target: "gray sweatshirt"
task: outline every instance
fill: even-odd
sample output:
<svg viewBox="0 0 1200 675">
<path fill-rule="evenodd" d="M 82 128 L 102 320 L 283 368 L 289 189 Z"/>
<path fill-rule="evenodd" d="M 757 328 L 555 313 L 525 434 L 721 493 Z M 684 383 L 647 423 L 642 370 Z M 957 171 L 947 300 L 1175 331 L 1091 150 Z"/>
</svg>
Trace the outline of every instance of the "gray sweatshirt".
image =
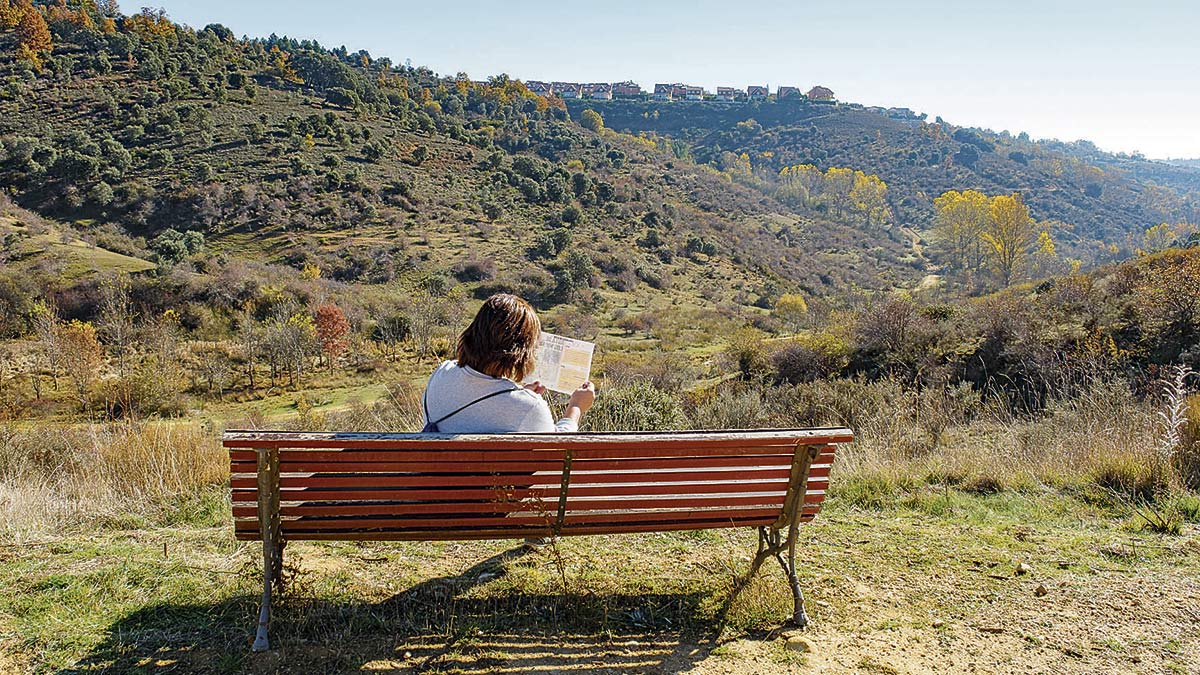
<svg viewBox="0 0 1200 675">
<path fill-rule="evenodd" d="M 576 432 L 578 427 L 574 421 L 566 418 L 554 422 L 548 405 L 542 396 L 526 389 L 508 379 L 492 377 L 468 367 L 460 367 L 455 360 L 447 360 L 440 365 L 431 376 L 424 394 L 423 416 L 427 407 L 429 418 L 437 420 L 470 402 L 497 391 L 513 390 L 509 393 L 497 395 L 475 404 L 440 422 L 437 429 L 442 433 L 471 433 Z"/>
</svg>

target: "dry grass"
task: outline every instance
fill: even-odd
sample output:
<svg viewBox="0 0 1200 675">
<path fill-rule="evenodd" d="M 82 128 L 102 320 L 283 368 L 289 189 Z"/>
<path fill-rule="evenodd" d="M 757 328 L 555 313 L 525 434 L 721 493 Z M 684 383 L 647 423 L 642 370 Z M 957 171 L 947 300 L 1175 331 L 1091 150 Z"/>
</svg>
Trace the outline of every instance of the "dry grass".
<svg viewBox="0 0 1200 675">
<path fill-rule="evenodd" d="M 215 438 L 195 425 L 150 423 L 134 425 L 96 425 L 73 427 L 0 427 L 0 531 L 10 535 L 37 531 L 43 535 L 61 528 L 91 522 L 130 522 L 130 518 L 168 519 L 199 505 L 218 492 L 228 479 L 228 456 Z"/>
</svg>

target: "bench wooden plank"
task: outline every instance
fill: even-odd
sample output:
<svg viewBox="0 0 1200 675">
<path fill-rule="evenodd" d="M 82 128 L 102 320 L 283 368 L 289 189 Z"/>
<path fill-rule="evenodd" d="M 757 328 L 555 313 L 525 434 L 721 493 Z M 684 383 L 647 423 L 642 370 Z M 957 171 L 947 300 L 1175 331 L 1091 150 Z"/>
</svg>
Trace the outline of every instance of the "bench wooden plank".
<svg viewBox="0 0 1200 675">
<path fill-rule="evenodd" d="M 281 515 L 285 517 L 306 516 L 396 515 L 421 514 L 451 514 L 469 512 L 495 513 L 500 512 L 557 512 L 557 499 L 542 498 L 503 502 L 489 501 L 393 502 L 281 505 Z M 567 499 L 567 511 L 658 508 L 699 508 L 745 506 L 772 506 L 781 507 L 786 493 L 780 491 L 754 494 L 674 495 L 638 498 L 586 499 Z M 248 506 L 234 506 L 233 511 L 235 517 L 244 518 L 256 517 L 256 508 Z"/>
<path fill-rule="evenodd" d="M 290 488 L 282 491 L 282 501 L 341 501 L 350 499 L 367 500 L 428 500 L 487 499 L 496 497 L 493 489 L 347 488 Z M 763 481 L 736 480 L 730 481 L 666 482 L 634 484 L 609 484 L 585 487 L 574 486 L 570 491 L 570 496 L 643 495 L 687 493 L 691 491 L 714 492 L 743 492 L 750 489 L 764 489 L 781 486 L 781 481 Z M 242 502 L 257 503 L 257 492 L 252 489 L 233 489 L 232 499 L 234 503 Z M 560 489 L 559 485 L 530 489 L 545 498 L 557 498 Z M 809 491 L 826 489 L 827 481 L 823 479 L 809 480 Z"/>
<path fill-rule="evenodd" d="M 551 527 L 520 527 L 507 529 L 448 531 L 437 529 L 390 531 L 351 532 L 292 531 L 288 539 L 319 541 L 447 541 L 497 539 L 512 539 L 530 536 L 542 536 L 551 534 Z M 702 520 L 640 525 L 624 523 L 619 527 L 588 525 L 574 525 L 563 530 L 560 534 L 580 535 L 592 535 L 695 530 L 716 528 L 765 526 L 773 522 L 769 517 L 742 521 L 708 521 Z M 235 539 L 243 541 L 253 541 L 258 539 L 257 530 L 236 530 Z M 816 515 L 806 514 L 799 517 L 801 523 L 810 522 Z"/>
<path fill-rule="evenodd" d="M 591 446 L 603 446 L 606 450 L 645 446 L 661 447 L 694 444 L 699 440 L 706 447 L 741 446 L 762 443 L 793 446 L 799 443 L 814 445 L 846 443 L 853 441 L 852 431 L 841 427 L 807 429 L 711 430 L 661 432 L 605 432 L 518 434 L 440 434 L 341 432 L 294 432 L 231 430 L 225 431 L 223 443 L 227 448 L 289 448 L 299 444 L 306 447 L 363 448 L 400 448 L 451 449 L 455 448 L 489 450 L 512 448 L 521 449 L 540 448 L 585 448 Z"/>
</svg>

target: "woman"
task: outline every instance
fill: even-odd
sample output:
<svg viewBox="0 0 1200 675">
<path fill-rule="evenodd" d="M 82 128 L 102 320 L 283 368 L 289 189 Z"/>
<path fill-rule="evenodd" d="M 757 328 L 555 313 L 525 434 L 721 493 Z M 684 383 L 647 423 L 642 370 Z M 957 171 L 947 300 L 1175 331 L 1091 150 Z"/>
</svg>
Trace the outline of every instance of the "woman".
<svg viewBox="0 0 1200 675">
<path fill-rule="evenodd" d="M 455 360 L 444 361 L 431 376 L 425 391 L 423 403 L 426 430 L 447 433 L 575 432 L 581 418 L 595 402 L 595 389 L 591 382 L 586 382 L 571 395 L 564 417 L 554 422 L 548 405 L 541 395 L 545 389 L 537 382 L 524 386 L 518 385 L 534 370 L 541 327 L 533 308 L 521 298 L 508 294 L 496 294 L 487 299 L 468 328 L 459 336 Z"/>
</svg>

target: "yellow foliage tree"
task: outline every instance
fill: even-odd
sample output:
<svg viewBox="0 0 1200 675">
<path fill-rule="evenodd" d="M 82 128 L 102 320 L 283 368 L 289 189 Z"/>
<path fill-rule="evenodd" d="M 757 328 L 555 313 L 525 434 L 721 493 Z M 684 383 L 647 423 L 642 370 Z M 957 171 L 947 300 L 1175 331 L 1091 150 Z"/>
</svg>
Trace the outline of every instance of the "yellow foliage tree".
<svg viewBox="0 0 1200 675">
<path fill-rule="evenodd" d="M 278 46 L 273 46 L 268 55 L 268 66 L 265 70 L 266 74 L 275 76 L 287 82 L 302 84 L 303 80 L 299 76 L 294 68 L 291 64 L 291 58 L 289 53 L 278 48 Z"/>
<path fill-rule="evenodd" d="M 855 183 L 855 171 L 849 168 L 830 167 L 824 174 L 823 195 L 830 205 L 839 216 L 844 216 L 846 211 L 851 204 L 851 192 Z"/>
<path fill-rule="evenodd" d="M 875 175 L 868 175 L 861 171 L 855 171 L 853 183 L 849 195 L 850 200 L 854 208 L 865 216 L 867 226 L 871 226 L 873 217 L 877 216 L 881 223 L 887 208 L 886 196 L 887 192 L 887 183 Z"/>
<path fill-rule="evenodd" d="M 125 29 L 145 39 L 164 38 L 173 36 L 176 31 L 176 27 L 166 15 L 165 10 L 159 9 L 143 8 L 140 13 L 126 18 L 123 23 Z"/>
<path fill-rule="evenodd" d="M 74 320 L 69 323 L 58 325 L 55 329 L 55 345 L 58 351 L 57 360 L 63 367 L 75 388 L 75 392 L 81 407 L 86 407 L 88 402 L 88 390 L 96 378 L 102 361 L 102 349 L 94 326 L 90 323 Z"/>
<path fill-rule="evenodd" d="M 777 301 L 772 314 L 794 330 L 799 329 L 808 313 L 808 306 L 803 296 L 799 294 L 783 294 Z"/>
<path fill-rule="evenodd" d="M 1143 246 L 1146 252 L 1152 253 L 1160 251 L 1170 246 L 1175 238 L 1174 229 L 1166 222 L 1146 229 L 1143 235 Z"/>
<path fill-rule="evenodd" d="M 1011 284 L 1020 265 L 1024 262 L 1037 238 L 1037 228 L 1019 192 L 1011 195 L 999 195 L 991 198 L 989 203 L 991 216 L 981 237 L 987 245 L 987 252 L 1006 287 Z"/>
<path fill-rule="evenodd" d="M 815 166 L 811 164 L 804 164 L 785 167 L 779 173 L 781 198 L 794 200 L 807 205 L 819 196 L 823 188 L 824 174 Z"/>
<path fill-rule="evenodd" d="M 959 191 L 949 190 L 933 201 L 936 213 L 933 232 L 934 238 L 949 255 L 951 267 L 960 270 L 974 270 L 982 264 L 983 250 L 982 235 L 990 218 L 990 205 L 987 195 L 974 190 Z"/>
<path fill-rule="evenodd" d="M 10 0 L 0 0 L 0 31 L 7 31 L 16 28 L 19 23 L 23 13 L 21 7 Z"/>
</svg>

